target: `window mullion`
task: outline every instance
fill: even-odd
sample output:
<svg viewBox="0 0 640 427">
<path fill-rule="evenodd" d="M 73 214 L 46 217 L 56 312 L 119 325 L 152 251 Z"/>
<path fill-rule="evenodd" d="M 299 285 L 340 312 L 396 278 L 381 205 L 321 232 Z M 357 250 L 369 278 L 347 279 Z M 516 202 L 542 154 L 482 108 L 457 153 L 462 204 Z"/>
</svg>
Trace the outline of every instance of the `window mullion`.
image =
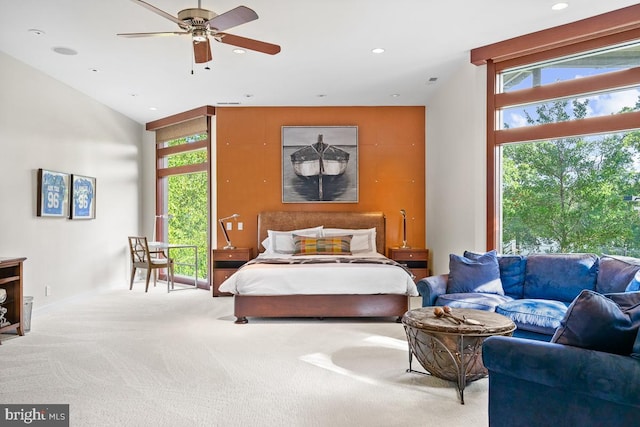
<svg viewBox="0 0 640 427">
<path fill-rule="evenodd" d="M 621 114 L 587 118 L 579 120 L 542 124 L 536 126 L 499 130 L 495 131 L 495 136 L 494 145 L 501 145 L 506 143 L 545 140 L 567 137 L 572 137 L 591 134 L 609 133 L 621 131 L 626 131 L 640 128 L 640 111 L 638 112 L 630 112 Z"/>
<path fill-rule="evenodd" d="M 501 93 L 495 94 L 495 108 L 498 109 L 537 102 L 547 100 L 565 98 L 570 96 L 591 94 L 613 89 L 629 87 L 640 85 L 640 67 L 635 67 L 629 69 L 611 72 L 603 74 L 549 84 L 510 92 Z"/>
</svg>

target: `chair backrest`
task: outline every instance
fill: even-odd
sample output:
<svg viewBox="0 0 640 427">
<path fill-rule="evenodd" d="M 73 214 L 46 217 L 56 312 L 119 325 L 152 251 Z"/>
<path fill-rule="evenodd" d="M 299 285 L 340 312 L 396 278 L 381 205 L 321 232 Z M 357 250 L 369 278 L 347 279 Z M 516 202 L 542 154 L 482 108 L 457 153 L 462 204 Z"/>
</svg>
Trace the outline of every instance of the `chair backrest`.
<svg viewBox="0 0 640 427">
<path fill-rule="evenodd" d="M 148 246 L 147 237 L 141 236 L 129 236 L 128 238 L 130 247 L 131 259 L 133 263 L 149 263 L 149 250 Z"/>
</svg>

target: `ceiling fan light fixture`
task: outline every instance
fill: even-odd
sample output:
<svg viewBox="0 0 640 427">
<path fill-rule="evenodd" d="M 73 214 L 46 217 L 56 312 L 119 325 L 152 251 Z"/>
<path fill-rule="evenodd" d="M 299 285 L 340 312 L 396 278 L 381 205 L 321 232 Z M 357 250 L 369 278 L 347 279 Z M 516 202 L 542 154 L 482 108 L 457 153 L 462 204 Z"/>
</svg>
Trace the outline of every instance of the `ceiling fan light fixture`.
<svg viewBox="0 0 640 427">
<path fill-rule="evenodd" d="M 207 41 L 207 35 L 205 31 L 203 30 L 194 30 L 193 35 L 193 40 L 198 43 Z"/>
<path fill-rule="evenodd" d="M 118 36 L 127 37 L 139 37 L 185 35 L 192 35 L 193 58 L 196 64 L 205 63 L 212 60 L 209 36 L 215 41 L 241 48 L 273 55 L 281 51 L 281 46 L 231 34 L 220 32 L 258 19 L 258 15 L 251 9 L 245 6 L 240 6 L 220 14 L 201 8 L 199 0 L 198 7 L 181 10 L 176 17 L 144 1 L 134 0 L 134 2 L 159 15 L 177 24 L 182 31 L 135 33 L 119 33 Z"/>
</svg>

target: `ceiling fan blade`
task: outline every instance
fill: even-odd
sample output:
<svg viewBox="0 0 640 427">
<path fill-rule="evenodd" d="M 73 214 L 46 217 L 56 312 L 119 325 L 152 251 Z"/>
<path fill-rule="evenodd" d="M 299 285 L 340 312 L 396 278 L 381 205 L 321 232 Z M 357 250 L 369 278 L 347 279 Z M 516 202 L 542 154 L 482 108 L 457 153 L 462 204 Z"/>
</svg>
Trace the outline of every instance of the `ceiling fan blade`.
<svg viewBox="0 0 640 427">
<path fill-rule="evenodd" d="M 146 33 L 122 33 L 116 34 L 119 36 L 131 38 L 139 37 L 162 36 L 186 35 L 191 35 L 191 33 L 187 32 L 148 32 Z"/>
<path fill-rule="evenodd" d="M 274 55 L 281 51 L 281 47 L 278 45 L 268 43 L 252 39 L 238 36 L 226 33 L 219 33 L 215 35 L 217 40 L 223 43 L 264 53 Z"/>
<path fill-rule="evenodd" d="M 244 6 L 239 6 L 231 10 L 216 16 L 207 22 L 210 28 L 216 31 L 221 31 L 258 19 L 258 16 L 256 12 L 249 8 Z"/>
<path fill-rule="evenodd" d="M 133 2 L 138 4 L 143 7 L 159 15 L 176 23 L 182 28 L 186 28 L 188 27 L 185 22 L 160 9 L 159 9 L 152 5 L 144 1 L 140 0 L 132 0 Z"/>
<path fill-rule="evenodd" d="M 208 62 L 212 60 L 212 56 L 211 52 L 209 39 L 205 40 L 207 41 L 198 42 L 194 40 L 193 43 L 195 63 L 204 63 Z"/>
</svg>

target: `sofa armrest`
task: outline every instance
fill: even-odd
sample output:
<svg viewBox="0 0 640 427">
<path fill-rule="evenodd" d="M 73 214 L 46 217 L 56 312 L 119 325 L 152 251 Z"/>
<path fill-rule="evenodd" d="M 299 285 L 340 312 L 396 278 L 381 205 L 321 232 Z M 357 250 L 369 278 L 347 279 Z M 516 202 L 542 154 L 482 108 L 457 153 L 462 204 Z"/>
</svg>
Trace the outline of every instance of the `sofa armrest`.
<svg viewBox="0 0 640 427">
<path fill-rule="evenodd" d="M 434 306 L 437 298 L 441 295 L 446 293 L 448 274 L 430 276 L 419 280 L 416 284 L 419 293 L 423 298 L 422 305 L 423 307 Z"/>
<path fill-rule="evenodd" d="M 524 381 L 554 388 L 566 395 L 584 395 L 616 404 L 633 406 L 640 409 L 640 361 L 629 356 L 624 356 L 553 343 L 509 337 L 495 336 L 486 339 L 483 345 L 483 362 L 489 373 L 490 380 L 492 374 L 512 378 L 514 382 Z"/>
</svg>

